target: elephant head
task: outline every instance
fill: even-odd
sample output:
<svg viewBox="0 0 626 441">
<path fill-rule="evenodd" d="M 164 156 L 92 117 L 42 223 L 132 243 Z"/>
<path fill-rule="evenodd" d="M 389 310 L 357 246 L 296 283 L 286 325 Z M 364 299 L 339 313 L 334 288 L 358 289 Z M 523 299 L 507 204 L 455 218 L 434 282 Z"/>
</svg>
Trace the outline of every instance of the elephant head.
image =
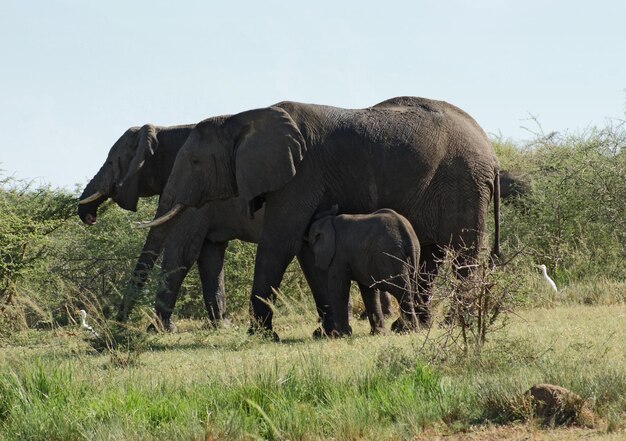
<svg viewBox="0 0 626 441">
<path fill-rule="evenodd" d="M 92 180 L 88 183 L 79 199 L 78 214 L 83 222 L 90 225 L 96 222 L 98 208 L 106 199 L 111 198 L 123 209 L 135 211 L 140 194 L 139 185 L 139 172 L 147 161 L 155 152 L 158 144 L 156 127 L 152 125 L 145 125 L 141 127 L 130 127 L 111 148 L 105 162 Z"/>
<path fill-rule="evenodd" d="M 333 220 L 334 216 L 326 216 L 314 222 L 310 227 L 307 240 L 313 251 L 315 259 L 315 263 L 317 267 L 324 270 L 328 269 L 334 257 L 336 249 L 336 237 L 335 228 Z"/>
<path fill-rule="evenodd" d="M 516 198 L 520 198 L 528 194 L 531 188 L 530 183 L 527 176 L 518 171 L 502 170 L 500 173 L 500 197 L 506 202 L 510 200 L 515 200 Z"/>
<path fill-rule="evenodd" d="M 283 187 L 296 173 L 296 169 L 306 151 L 305 141 L 297 125 L 284 109 L 277 107 L 270 107 L 240 113 L 227 118 L 222 125 L 217 125 L 208 120 L 200 122 L 191 133 L 177 157 L 163 195 L 164 204 L 171 209 L 169 213 L 142 226 L 149 227 L 158 225 L 170 219 L 184 206 L 199 206 L 211 200 L 224 199 L 239 196 L 244 205 L 242 209 L 251 217 L 256 210 L 261 207 L 264 196 Z"/>
</svg>

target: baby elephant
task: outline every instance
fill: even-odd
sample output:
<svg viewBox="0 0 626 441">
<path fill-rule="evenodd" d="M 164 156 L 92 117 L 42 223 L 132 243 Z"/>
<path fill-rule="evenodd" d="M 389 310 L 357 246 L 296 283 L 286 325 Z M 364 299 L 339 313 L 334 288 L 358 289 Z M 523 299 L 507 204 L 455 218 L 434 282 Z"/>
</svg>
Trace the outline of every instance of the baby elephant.
<svg viewBox="0 0 626 441">
<path fill-rule="evenodd" d="M 355 280 L 359 285 L 373 334 L 384 332 L 384 322 L 377 290 L 390 292 L 397 300 L 400 306 L 400 318 L 393 323 L 391 329 L 396 332 L 406 332 L 417 328 L 417 321 L 414 309 L 414 294 L 417 288 L 417 267 L 419 263 L 420 246 L 414 231 L 408 220 L 391 209 L 382 209 L 370 214 L 325 216 L 313 222 L 309 230 L 308 241 L 313 250 L 316 265 L 320 268 L 328 271 L 328 290 L 335 321 L 335 329 L 341 335 L 350 335 L 352 330 L 348 322 L 348 312 L 350 281 Z"/>
</svg>

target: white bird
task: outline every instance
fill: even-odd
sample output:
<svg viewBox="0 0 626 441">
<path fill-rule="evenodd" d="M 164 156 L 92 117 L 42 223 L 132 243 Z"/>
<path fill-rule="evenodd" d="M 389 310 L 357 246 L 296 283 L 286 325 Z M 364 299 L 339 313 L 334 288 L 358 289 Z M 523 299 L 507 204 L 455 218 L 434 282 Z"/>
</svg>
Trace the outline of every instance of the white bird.
<svg viewBox="0 0 626 441">
<path fill-rule="evenodd" d="M 546 266 L 543 264 L 537 266 L 542 270 L 542 273 L 545 280 L 549 285 L 555 292 L 558 292 L 557 286 L 556 286 L 555 282 L 551 279 L 547 273 Z"/>
<path fill-rule="evenodd" d="M 79 312 L 81 319 L 81 327 L 89 331 L 95 338 L 99 338 L 99 334 L 86 322 L 87 315 L 86 311 L 81 309 Z"/>
</svg>

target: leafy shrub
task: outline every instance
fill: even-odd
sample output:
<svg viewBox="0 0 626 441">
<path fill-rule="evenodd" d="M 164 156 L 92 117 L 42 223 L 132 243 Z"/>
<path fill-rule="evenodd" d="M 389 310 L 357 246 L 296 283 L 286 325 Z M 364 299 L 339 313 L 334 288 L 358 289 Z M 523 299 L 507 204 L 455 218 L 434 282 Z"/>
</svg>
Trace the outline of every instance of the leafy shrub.
<svg viewBox="0 0 626 441">
<path fill-rule="evenodd" d="M 32 322 L 28 315 L 42 316 L 38 299 L 30 299 L 26 289 L 37 275 L 47 271 L 52 247 L 52 236 L 62 227 L 69 216 L 73 205 L 73 198 L 66 193 L 45 187 L 33 189 L 29 185 L 6 178 L 0 181 L 0 322 L 3 318 L 9 318 L 8 326 L 2 326 L 3 329 L 29 326 Z M 45 283 L 45 279 L 39 282 Z"/>
<path fill-rule="evenodd" d="M 559 285 L 588 278 L 605 277 L 618 280 L 626 279 L 626 268 L 623 263 L 626 259 L 626 136 L 623 125 L 595 129 L 581 135 L 540 137 L 522 148 L 512 148 L 510 144 L 495 143 L 503 166 L 524 171 L 531 181 L 532 191 L 524 199 L 523 204 L 513 204 L 502 207 L 502 233 L 505 249 L 511 252 L 520 247 L 528 259 L 520 261 L 526 266 L 531 262 L 544 263 Z"/>
</svg>

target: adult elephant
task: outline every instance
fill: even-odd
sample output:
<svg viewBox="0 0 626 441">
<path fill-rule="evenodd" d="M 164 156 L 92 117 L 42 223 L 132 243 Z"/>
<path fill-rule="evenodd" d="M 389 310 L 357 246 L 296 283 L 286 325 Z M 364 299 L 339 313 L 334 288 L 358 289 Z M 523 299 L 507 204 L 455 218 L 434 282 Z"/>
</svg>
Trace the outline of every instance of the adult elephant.
<svg viewBox="0 0 626 441">
<path fill-rule="evenodd" d="M 225 315 L 225 301 L 223 267 L 225 249 L 229 240 L 234 238 L 257 243 L 262 219 L 251 220 L 242 214 L 238 202 L 234 199 L 229 201 L 215 201 L 197 209 L 188 210 L 172 223 L 150 229 L 134 270 L 130 285 L 124 291 L 124 296 L 118 312 L 118 320 L 125 321 L 157 258 L 163 252 L 162 272 L 165 282 L 157 292 L 155 306 L 156 312 L 166 329 L 172 329 L 170 318 L 181 284 L 190 269 L 197 260 L 204 300 L 211 323 L 218 325 Z M 176 156 L 195 125 L 164 127 L 149 125 L 129 128 L 111 148 L 104 164 L 88 184 L 80 197 L 78 213 L 82 221 L 88 225 L 96 224 L 98 207 L 110 197 L 123 209 L 136 211 L 139 197 L 146 197 L 161 194 L 171 171 Z M 207 120 L 206 124 L 221 125 L 227 117 L 216 117 Z"/>
<path fill-rule="evenodd" d="M 303 237 L 312 218 L 318 209 L 337 203 L 342 213 L 369 213 L 382 208 L 390 208 L 403 215 L 411 222 L 422 246 L 421 269 L 423 273 L 418 304 L 421 322 L 429 321 L 428 302 L 431 285 L 443 247 L 466 248 L 465 257 L 469 260 L 477 255 L 482 240 L 489 203 L 494 194 L 496 229 L 493 253 L 499 253 L 499 189 L 498 166 L 495 153 L 483 130 L 467 113 L 445 102 L 413 97 L 397 97 L 364 109 L 348 109 L 292 102 L 282 102 L 272 106 L 236 114 L 227 119 L 220 128 L 202 121 L 193 130 L 177 158 L 163 195 L 164 205 L 171 207 L 170 214 L 178 212 L 183 206 L 198 206 L 210 200 L 238 196 L 251 216 L 265 202 L 265 218 L 257 251 L 251 299 L 253 316 L 251 331 L 261 328 L 272 330 L 272 312 L 267 303 L 274 287 L 279 287 L 286 267 L 296 253 L 302 252 Z M 465 262 L 456 262 L 462 271 Z M 333 325 L 326 320 L 324 327 Z"/>
</svg>

